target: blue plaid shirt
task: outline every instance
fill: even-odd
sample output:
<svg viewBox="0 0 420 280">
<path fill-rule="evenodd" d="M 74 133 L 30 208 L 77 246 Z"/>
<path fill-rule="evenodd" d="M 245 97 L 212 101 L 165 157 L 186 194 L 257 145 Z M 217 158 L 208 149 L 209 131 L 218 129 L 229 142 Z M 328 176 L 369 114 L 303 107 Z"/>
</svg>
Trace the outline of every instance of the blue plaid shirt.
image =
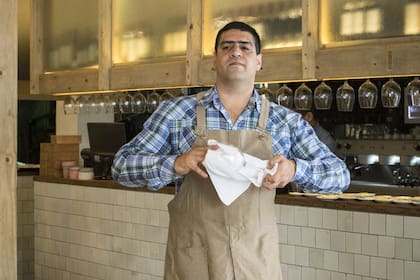
<svg viewBox="0 0 420 280">
<path fill-rule="evenodd" d="M 156 190 L 175 182 L 176 187 L 182 183 L 183 177 L 176 174 L 173 167 L 175 159 L 180 155 L 190 150 L 195 139 L 194 131 L 196 124 L 196 107 L 198 103 L 195 95 L 191 95 L 164 101 L 144 124 L 143 130 L 128 143 L 122 146 L 114 158 L 112 169 L 113 178 L 122 185 L 131 187 L 146 186 L 150 189 Z M 279 154 L 296 161 L 296 171 L 293 181 L 297 183 L 305 190 L 312 191 L 339 192 L 345 190 L 350 183 L 349 172 L 344 162 L 331 152 L 326 145 L 319 141 L 312 127 L 297 113 L 276 104 L 270 102 L 270 111 L 266 129 L 272 136 L 272 146 L 274 155 Z M 206 107 L 207 121 L 207 129 L 212 130 L 251 130 L 256 129 L 261 106 L 261 97 L 255 90 L 248 105 L 233 125 L 228 114 L 221 102 L 217 93 L 217 89 L 213 87 L 200 99 L 200 104 Z"/>
</svg>

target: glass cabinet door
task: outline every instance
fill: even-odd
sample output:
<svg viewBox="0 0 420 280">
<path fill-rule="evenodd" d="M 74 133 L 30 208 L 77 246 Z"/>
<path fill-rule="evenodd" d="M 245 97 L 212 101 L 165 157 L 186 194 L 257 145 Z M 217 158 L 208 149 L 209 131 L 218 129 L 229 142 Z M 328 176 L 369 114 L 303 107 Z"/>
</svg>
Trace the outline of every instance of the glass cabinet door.
<svg viewBox="0 0 420 280">
<path fill-rule="evenodd" d="M 266 50 L 288 47 L 302 46 L 302 5 L 301 0 L 262 0 L 258 1 L 252 0 L 233 0 L 229 1 L 221 0 L 204 0 L 203 54 L 210 55 L 214 52 L 214 43 L 217 31 L 227 23 L 233 20 L 242 21 L 252 25 L 260 35 L 262 42 L 262 48 Z"/>
<path fill-rule="evenodd" d="M 411 36 L 420 34 L 420 0 L 368 0 L 321 0 L 322 11 L 320 16 L 321 36 L 321 43 L 326 44 L 334 42 L 375 39 Z"/>
<path fill-rule="evenodd" d="M 148 59 L 167 58 L 181 56 L 186 57 L 187 41 L 187 0 L 178 0 L 174 1 L 162 0 L 147 1 L 141 0 L 113 0 L 112 5 L 112 26 L 112 59 L 114 64 L 136 62 Z"/>
<path fill-rule="evenodd" d="M 55 71 L 66 70 L 96 65 L 98 65 L 98 0 L 74 0 L 70 1 L 66 0 L 45 0 L 43 14 L 42 23 L 44 43 L 43 53 L 44 71 Z"/>
</svg>

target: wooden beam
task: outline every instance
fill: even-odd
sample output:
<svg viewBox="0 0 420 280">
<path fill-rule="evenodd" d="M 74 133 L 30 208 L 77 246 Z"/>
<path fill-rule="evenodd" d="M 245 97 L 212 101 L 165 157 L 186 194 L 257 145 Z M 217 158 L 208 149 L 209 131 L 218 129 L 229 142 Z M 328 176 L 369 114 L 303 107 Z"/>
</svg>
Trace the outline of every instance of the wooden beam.
<svg viewBox="0 0 420 280">
<path fill-rule="evenodd" d="M 99 29 L 98 43 L 99 49 L 99 62 L 98 85 L 98 90 L 106 90 L 110 88 L 110 71 L 112 64 L 112 5 L 112 0 L 103 0 L 99 2 L 99 25 L 98 23 Z"/>
<path fill-rule="evenodd" d="M 13 0 L 4 0 L 0 2 L 0 37 L 3 41 L 0 45 L 0 86 L 0 99 L 2 103 L 0 111 L 0 118 L 2 122 L 0 133 L 0 279 L 17 279 L 17 245 L 16 222 L 16 194 L 17 174 L 16 170 L 17 144 L 17 72 L 18 51 L 17 47 L 18 33 L 18 18 L 17 1 Z"/>
<path fill-rule="evenodd" d="M 43 71 L 43 34 L 42 22 L 43 14 L 43 0 L 31 0 L 31 5 L 30 9 L 31 13 L 30 36 L 30 94 L 40 94 L 40 78 Z"/>
</svg>

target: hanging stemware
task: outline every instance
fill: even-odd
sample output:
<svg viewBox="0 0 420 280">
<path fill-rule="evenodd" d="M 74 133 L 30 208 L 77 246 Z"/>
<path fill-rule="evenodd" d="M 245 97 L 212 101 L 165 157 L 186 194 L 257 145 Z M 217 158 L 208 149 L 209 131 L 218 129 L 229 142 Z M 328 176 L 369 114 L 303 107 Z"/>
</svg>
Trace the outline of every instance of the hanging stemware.
<svg viewBox="0 0 420 280">
<path fill-rule="evenodd" d="M 131 95 L 127 92 L 123 92 L 118 95 L 118 101 L 120 113 L 131 113 L 132 111 L 132 100 Z"/>
<path fill-rule="evenodd" d="M 353 87 L 350 86 L 348 82 L 349 81 L 345 81 L 337 90 L 336 96 L 337 106 L 338 111 L 345 112 L 349 112 L 353 111 L 354 104 L 355 100 L 355 93 Z"/>
<path fill-rule="evenodd" d="M 391 78 L 382 86 L 381 91 L 381 99 L 383 107 L 388 108 L 397 108 L 399 104 L 401 97 L 401 88 L 398 83 L 397 83 Z"/>
<path fill-rule="evenodd" d="M 274 97 L 273 92 L 269 89 L 267 84 L 263 84 L 261 88 L 258 89 L 258 93 L 261 95 L 264 95 L 268 100 L 273 101 L 274 101 Z"/>
<path fill-rule="evenodd" d="M 147 96 L 147 109 L 148 113 L 152 113 L 155 111 L 159 104 L 160 99 L 160 95 L 155 91 L 152 92 L 152 93 Z"/>
<path fill-rule="evenodd" d="M 372 109 L 376 108 L 378 96 L 378 90 L 375 84 L 373 83 L 368 79 L 359 87 L 358 92 L 358 100 L 360 108 L 365 109 Z"/>
<path fill-rule="evenodd" d="M 319 110 L 329 110 L 331 107 L 332 102 L 333 98 L 332 91 L 331 87 L 327 85 L 323 80 L 315 89 L 314 94 L 314 104 L 316 109 Z"/>
<path fill-rule="evenodd" d="M 415 77 L 412 81 L 411 80 L 407 86 L 407 93 L 408 99 L 410 106 L 415 106 L 419 107 L 420 105 L 420 81 L 418 77 Z"/>
<path fill-rule="evenodd" d="M 300 110 L 311 110 L 313 98 L 312 94 L 312 90 L 304 83 L 303 83 L 295 90 L 294 97 L 294 103 L 295 109 Z"/>
<path fill-rule="evenodd" d="M 75 101 L 75 99 L 71 96 L 67 96 L 64 98 L 63 105 L 64 114 L 69 115 L 69 114 L 73 114 L 77 113 L 76 110 L 76 106 L 78 106 Z"/>
<path fill-rule="evenodd" d="M 287 84 L 284 84 L 276 91 L 275 96 L 275 102 L 280 105 L 284 106 L 288 108 L 292 108 L 293 106 L 293 93 L 292 89 L 287 86 Z"/>
<path fill-rule="evenodd" d="M 135 113 L 139 113 L 141 114 L 146 112 L 147 102 L 146 98 L 141 91 L 139 91 L 135 94 L 134 95 L 132 100 L 132 104 L 133 112 Z"/>
<path fill-rule="evenodd" d="M 159 101 L 160 103 L 166 100 L 168 100 L 174 98 L 174 96 L 169 90 L 165 90 L 161 96 L 160 94 L 160 99 Z"/>
</svg>

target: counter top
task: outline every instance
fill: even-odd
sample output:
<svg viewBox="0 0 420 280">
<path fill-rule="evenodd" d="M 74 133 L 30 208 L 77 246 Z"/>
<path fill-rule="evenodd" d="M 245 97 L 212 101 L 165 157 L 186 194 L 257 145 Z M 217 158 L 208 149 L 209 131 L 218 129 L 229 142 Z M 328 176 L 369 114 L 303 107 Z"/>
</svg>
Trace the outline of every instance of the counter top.
<svg viewBox="0 0 420 280">
<path fill-rule="evenodd" d="M 279 204 L 305 206 L 354 211 L 370 212 L 386 214 L 404 215 L 411 216 L 420 216 L 420 205 L 389 203 L 381 203 L 369 201 L 349 200 L 341 200 L 341 199 L 330 201 L 321 200 L 315 197 L 301 196 L 294 196 L 286 194 L 277 194 L 275 198 L 275 203 Z M 141 191 L 152 192 L 145 187 L 134 187 L 132 188 L 123 186 L 112 180 L 74 180 L 62 178 L 47 177 L 41 176 L 35 176 L 34 181 L 64 184 L 103 188 L 109 188 L 136 191 Z M 406 192 L 401 193 L 401 189 L 389 187 L 367 187 L 370 189 L 364 189 L 359 185 L 355 186 L 350 186 L 348 192 L 370 191 L 378 194 L 405 195 L 410 195 L 406 193 L 408 191 L 414 195 L 420 190 L 414 188 L 403 188 Z M 166 194 L 174 194 L 175 190 L 174 186 L 168 186 L 154 192 Z"/>
</svg>

